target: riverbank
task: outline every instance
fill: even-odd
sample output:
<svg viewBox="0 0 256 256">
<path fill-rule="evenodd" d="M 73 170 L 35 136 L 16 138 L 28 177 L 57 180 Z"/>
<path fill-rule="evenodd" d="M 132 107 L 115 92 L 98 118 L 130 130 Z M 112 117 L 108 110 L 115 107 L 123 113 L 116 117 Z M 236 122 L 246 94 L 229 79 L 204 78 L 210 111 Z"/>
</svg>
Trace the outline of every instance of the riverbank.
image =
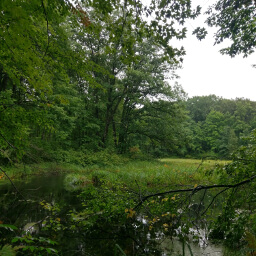
<svg viewBox="0 0 256 256">
<path fill-rule="evenodd" d="M 190 231 L 196 228 L 209 229 L 212 222 L 223 209 L 224 194 L 220 197 L 214 198 L 219 193 L 217 188 L 208 192 L 204 189 L 200 189 L 201 185 L 208 186 L 215 184 L 219 177 L 215 170 L 216 166 L 223 166 L 226 161 L 205 161 L 190 159 L 159 159 L 161 160 L 145 161 L 134 160 L 123 162 L 118 165 L 107 165 L 103 166 L 95 165 L 84 167 L 67 164 L 46 163 L 38 165 L 29 165 L 17 171 L 18 167 L 7 169 L 7 174 L 16 182 L 27 200 L 25 204 L 28 210 L 24 219 L 26 223 L 21 222 L 20 217 L 12 219 L 17 221 L 8 223 L 20 227 L 28 222 L 40 224 L 40 235 L 60 244 L 52 247 L 64 255 L 63 248 L 69 251 L 74 250 L 81 253 L 81 246 L 86 253 L 93 253 L 93 255 L 101 255 L 102 249 L 106 251 L 105 255 L 112 255 L 116 248 L 120 248 L 127 255 L 144 255 L 146 248 L 150 252 L 158 251 L 160 256 L 164 249 L 160 246 L 167 239 L 177 238 L 186 249 L 193 248 L 190 243 L 197 243 L 202 238 Z M 11 205 L 15 205 L 15 213 L 21 208 L 19 194 L 14 204 L 12 191 L 8 190 L 3 198 L 3 205 L 6 209 L 4 223 L 10 218 Z M 75 237 L 69 241 L 63 237 Z M 91 244 L 91 248 L 87 248 L 88 243 Z M 210 210 L 204 213 L 210 206 Z M 134 246 L 135 240 L 138 246 Z"/>
<path fill-rule="evenodd" d="M 157 176 L 161 176 L 161 179 L 166 181 L 166 174 L 171 180 L 169 181 L 180 181 L 188 178 L 193 179 L 199 182 L 209 181 L 209 177 L 205 180 L 205 173 L 202 173 L 202 169 L 206 172 L 214 169 L 218 165 L 224 165 L 229 161 L 204 160 L 206 161 L 191 159 L 164 158 L 166 159 L 150 160 L 145 161 L 139 160 L 124 159 L 118 165 L 117 163 L 111 164 L 110 163 L 98 165 L 94 164 L 88 165 L 86 167 L 73 164 L 50 162 L 44 162 L 36 164 L 17 164 L 10 166 L 1 167 L 11 179 L 19 179 L 27 176 L 42 175 L 57 175 L 66 173 L 71 174 L 82 174 L 86 175 L 98 171 L 109 173 L 129 173 L 130 176 L 138 176 L 138 173 L 143 176 L 142 179 L 146 178 L 146 182 L 150 182 Z M 7 179 L 2 173 L 0 176 L 0 182 Z"/>
</svg>

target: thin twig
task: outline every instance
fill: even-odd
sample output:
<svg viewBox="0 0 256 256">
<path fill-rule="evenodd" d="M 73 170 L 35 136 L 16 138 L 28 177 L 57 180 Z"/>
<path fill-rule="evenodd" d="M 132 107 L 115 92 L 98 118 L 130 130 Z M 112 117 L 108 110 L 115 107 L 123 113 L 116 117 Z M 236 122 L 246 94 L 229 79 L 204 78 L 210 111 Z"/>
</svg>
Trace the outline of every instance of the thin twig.
<svg viewBox="0 0 256 256">
<path fill-rule="evenodd" d="M 2 134 L 0 131 L 0 136 L 3 138 L 6 143 L 14 149 L 18 149 L 10 143 Z"/>
<path fill-rule="evenodd" d="M 224 189 L 218 193 L 213 197 L 211 202 L 210 203 L 201 215 L 202 216 L 205 214 L 213 203 L 216 198 L 222 193 L 229 189 L 230 188 L 226 188 Z"/>
<path fill-rule="evenodd" d="M 41 0 L 42 5 L 44 12 L 44 14 L 46 19 L 47 27 L 47 46 L 44 54 L 44 58 L 46 56 L 49 46 L 50 42 L 49 29 L 49 23 L 46 10 L 45 6 L 43 2 L 43 0 Z"/>
<path fill-rule="evenodd" d="M 141 201 L 142 199 L 141 190 L 139 185 L 136 179 L 135 181 L 138 187 L 139 191 L 139 197 Z"/>
<path fill-rule="evenodd" d="M 29 224 L 31 225 L 27 227 L 25 231 L 28 232 L 32 232 L 33 231 L 32 228 L 36 225 L 40 224 L 47 219 L 51 217 L 50 216 L 46 216 L 45 218 L 36 222 L 32 223 Z"/>
<path fill-rule="evenodd" d="M 0 169 L 3 173 L 8 179 L 14 188 L 17 192 L 17 193 L 21 195 L 21 196 L 26 202 L 27 200 L 23 195 L 17 188 L 11 179 L 4 170 L 0 167 Z"/>
</svg>

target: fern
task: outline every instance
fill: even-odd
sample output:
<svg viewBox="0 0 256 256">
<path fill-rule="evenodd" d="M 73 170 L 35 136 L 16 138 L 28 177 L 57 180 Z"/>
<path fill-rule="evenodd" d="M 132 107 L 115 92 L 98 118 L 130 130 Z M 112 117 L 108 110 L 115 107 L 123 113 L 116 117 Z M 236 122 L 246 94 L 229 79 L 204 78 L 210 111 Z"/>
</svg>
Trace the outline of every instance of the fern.
<svg viewBox="0 0 256 256">
<path fill-rule="evenodd" d="M 1 249 L 0 252 L 0 256 L 15 256 L 16 254 L 16 253 L 13 247 L 12 246 L 7 244 L 8 245 L 4 245 Z"/>
</svg>

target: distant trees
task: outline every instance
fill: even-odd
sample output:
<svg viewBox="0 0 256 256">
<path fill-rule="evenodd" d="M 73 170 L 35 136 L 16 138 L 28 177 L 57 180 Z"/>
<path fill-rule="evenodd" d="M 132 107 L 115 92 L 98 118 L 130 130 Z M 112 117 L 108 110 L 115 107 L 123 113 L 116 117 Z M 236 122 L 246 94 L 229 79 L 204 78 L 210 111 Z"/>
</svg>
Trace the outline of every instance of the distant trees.
<svg viewBox="0 0 256 256">
<path fill-rule="evenodd" d="M 234 100 L 223 99 L 214 95 L 209 96 L 194 97 L 186 101 L 188 111 L 191 119 L 189 124 L 193 135 L 189 134 L 190 139 L 194 142 L 190 142 L 195 146 L 189 150 L 190 154 L 212 154 L 216 156 L 227 158 L 230 157 L 233 151 L 245 143 L 243 139 L 244 137 L 248 136 L 255 127 L 256 102 L 253 102 L 247 99 L 242 99 L 238 98 Z"/>
</svg>

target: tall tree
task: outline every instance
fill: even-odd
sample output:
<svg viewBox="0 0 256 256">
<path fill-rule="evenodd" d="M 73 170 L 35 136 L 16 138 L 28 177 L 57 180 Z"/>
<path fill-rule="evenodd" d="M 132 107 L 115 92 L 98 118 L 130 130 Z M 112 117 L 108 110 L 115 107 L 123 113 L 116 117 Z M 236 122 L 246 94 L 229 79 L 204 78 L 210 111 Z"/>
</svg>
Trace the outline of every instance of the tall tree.
<svg viewBox="0 0 256 256">
<path fill-rule="evenodd" d="M 95 137 L 100 136 L 102 139 L 102 143 L 106 148 L 109 144 L 119 148 L 120 153 L 127 149 L 128 134 L 130 133 L 135 114 L 142 113 L 137 109 L 142 109 L 149 100 L 154 100 L 164 98 L 168 101 L 175 101 L 181 96 L 182 92 L 177 90 L 176 93 L 165 81 L 168 72 L 172 73 L 178 66 L 176 59 L 165 52 L 166 47 L 159 43 L 157 38 L 151 35 L 148 39 L 148 31 L 144 28 L 138 28 L 142 33 L 138 36 L 137 28 L 132 25 L 136 23 L 137 16 L 133 14 L 132 10 L 127 13 L 123 11 L 123 6 L 119 5 L 117 9 L 112 12 L 111 16 L 103 16 L 94 10 L 89 12 L 90 20 L 95 22 L 87 28 L 84 28 L 84 33 L 74 33 L 74 41 L 78 42 L 77 47 L 83 47 L 85 51 L 84 58 L 94 63 L 91 73 L 99 85 L 93 87 L 85 82 L 80 84 L 86 103 L 87 109 L 91 114 L 91 116 L 97 117 L 97 127 Z M 177 57 L 184 52 L 177 52 Z"/>
</svg>

